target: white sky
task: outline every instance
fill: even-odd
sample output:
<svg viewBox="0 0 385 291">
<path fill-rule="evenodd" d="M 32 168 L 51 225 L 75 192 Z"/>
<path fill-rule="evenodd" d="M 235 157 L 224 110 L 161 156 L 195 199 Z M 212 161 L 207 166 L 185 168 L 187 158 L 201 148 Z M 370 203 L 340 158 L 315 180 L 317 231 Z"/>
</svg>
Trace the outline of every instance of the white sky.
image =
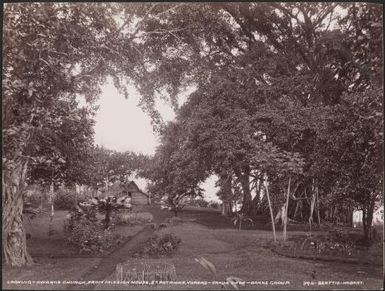
<svg viewBox="0 0 385 291">
<path fill-rule="evenodd" d="M 102 88 L 103 93 L 97 103 L 100 107 L 96 115 L 95 136 L 95 140 L 96 144 L 101 145 L 107 148 L 118 151 L 131 151 L 151 155 L 155 153 L 155 148 L 158 143 L 157 136 L 153 133 L 150 121 L 150 117 L 138 107 L 139 99 L 139 95 L 133 87 L 129 92 L 129 98 L 125 99 L 114 86 L 110 78 L 107 83 Z M 172 120 L 175 116 L 173 109 L 162 102 L 158 102 L 158 107 L 165 121 Z"/>
<path fill-rule="evenodd" d="M 110 78 L 102 88 L 102 93 L 97 103 L 100 107 L 96 114 L 95 135 L 95 143 L 106 148 L 118 151 L 131 151 L 151 155 L 155 154 L 155 148 L 159 143 L 157 135 L 154 133 L 151 125 L 150 118 L 138 105 L 140 97 L 138 92 L 133 87 L 129 92 L 129 98 L 125 99 L 123 95 L 115 88 Z M 205 190 L 205 199 L 219 201 L 215 194 L 217 190 L 215 187 L 215 179 L 213 176 L 200 186 Z M 174 119 L 175 115 L 171 107 L 161 100 L 156 105 L 164 121 L 170 121 Z M 146 180 L 142 179 L 137 179 L 133 177 L 132 179 L 136 181 L 139 187 L 146 190 Z"/>
</svg>

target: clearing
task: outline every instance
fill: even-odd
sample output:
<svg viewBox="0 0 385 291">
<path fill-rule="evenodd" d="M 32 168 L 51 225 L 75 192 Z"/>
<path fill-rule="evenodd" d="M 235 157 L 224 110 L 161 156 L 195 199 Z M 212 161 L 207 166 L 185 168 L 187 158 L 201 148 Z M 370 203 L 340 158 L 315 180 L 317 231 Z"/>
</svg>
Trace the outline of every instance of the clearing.
<svg viewBox="0 0 385 291">
<path fill-rule="evenodd" d="M 212 281 L 224 281 L 230 276 L 236 276 L 247 282 L 253 282 L 240 287 L 240 289 L 348 289 L 380 289 L 383 285 L 383 273 L 382 266 L 374 265 L 307 260 L 285 257 L 272 252 L 269 247 L 272 241 L 272 231 L 262 229 L 252 230 L 238 230 L 233 227 L 228 218 L 224 218 L 216 211 L 200 209 L 187 209 L 179 214 L 181 219 L 169 224 L 165 230 L 177 235 L 183 240 L 180 247 L 173 257 L 160 260 L 175 264 L 178 281 L 185 281 L 185 284 L 173 285 L 155 285 L 147 286 L 108 284 L 90 285 L 87 288 L 105 289 L 220 289 L 220 285 L 212 285 Z M 56 213 L 54 222 L 57 232 L 54 236 L 48 237 L 48 218 L 40 218 L 40 220 L 32 220 L 32 238 L 27 242 L 36 262 L 34 266 L 19 268 L 3 268 L 3 288 L 14 289 L 65 289 L 81 287 L 72 285 L 68 281 L 81 280 L 85 278 L 100 278 L 104 276 L 107 281 L 115 280 L 114 268 L 117 263 L 128 260 L 134 243 L 129 239 L 138 233 L 143 236 L 143 226 L 119 226 L 117 229 L 126 240 L 121 245 L 104 256 L 84 257 L 77 255 L 74 249 L 65 244 L 61 232 L 61 228 L 66 212 Z M 145 210 L 151 212 L 156 223 L 167 221 L 173 214 L 152 206 Z M 204 257 L 215 265 L 217 271 L 215 277 L 194 260 L 200 257 Z M 305 235 L 304 231 L 293 230 L 288 233 L 289 237 L 295 235 Z M 278 237 L 281 241 L 282 234 L 279 230 Z M 92 272 L 99 267 L 100 272 Z M 11 280 L 24 282 L 11 283 Z M 151 227 L 147 226 L 148 234 Z M 52 281 L 47 283 L 38 281 Z"/>
</svg>

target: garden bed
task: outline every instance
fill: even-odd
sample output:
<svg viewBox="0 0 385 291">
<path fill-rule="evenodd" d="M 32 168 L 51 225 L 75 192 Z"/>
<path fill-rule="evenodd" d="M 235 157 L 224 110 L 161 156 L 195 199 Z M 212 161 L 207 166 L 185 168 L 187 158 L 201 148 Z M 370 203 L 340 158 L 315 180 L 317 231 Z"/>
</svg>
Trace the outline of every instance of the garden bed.
<svg viewBox="0 0 385 291">
<path fill-rule="evenodd" d="M 53 222 L 53 229 L 55 230 L 53 235 L 48 235 L 49 225 L 49 215 L 40 215 L 31 221 L 25 220 L 25 226 L 27 231 L 30 235 L 30 237 L 27 241 L 27 246 L 32 258 L 102 258 L 107 256 L 138 233 L 143 227 L 143 225 L 116 225 L 112 230 L 113 235 L 118 235 L 119 236 L 108 249 L 101 253 L 97 253 L 81 254 L 77 248 L 66 242 L 64 233 L 63 232 L 63 227 L 68 211 L 56 211 Z M 99 215 L 99 218 L 104 216 Z"/>
<path fill-rule="evenodd" d="M 50 240 L 44 239 L 33 239 L 27 243 L 30 254 L 33 258 L 100 258 L 107 257 L 117 248 L 121 245 L 125 243 L 133 237 L 131 236 L 123 236 L 113 242 L 113 244 L 109 248 L 102 252 L 88 253 L 80 253 L 76 247 L 69 244 L 61 239 L 54 239 Z"/>
<path fill-rule="evenodd" d="M 294 258 L 315 260 L 348 263 L 382 265 L 383 260 L 382 249 L 382 244 L 378 241 L 374 242 L 370 245 L 364 245 L 360 239 L 360 234 L 356 232 L 343 231 L 339 230 L 336 230 L 325 234 L 312 234 L 291 236 L 287 242 L 279 243 L 276 244 L 270 249 L 277 254 L 288 257 Z"/>
</svg>

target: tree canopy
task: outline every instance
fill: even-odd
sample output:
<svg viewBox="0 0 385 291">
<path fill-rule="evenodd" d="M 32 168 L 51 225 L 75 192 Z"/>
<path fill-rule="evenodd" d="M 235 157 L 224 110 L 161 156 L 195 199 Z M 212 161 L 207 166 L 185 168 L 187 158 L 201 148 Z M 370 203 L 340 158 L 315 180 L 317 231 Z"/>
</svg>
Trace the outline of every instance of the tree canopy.
<svg viewBox="0 0 385 291">
<path fill-rule="evenodd" d="M 291 200 L 298 204 L 297 195 L 319 192 L 321 205 L 325 211 L 350 201 L 365 212 L 365 235 L 368 236 L 374 208 L 381 195 L 383 170 L 381 162 L 383 145 L 382 94 L 383 87 L 382 22 L 383 6 L 366 3 L 244 3 L 15 3 L 5 5 L 3 35 L 3 193 L 3 252 L 5 260 L 13 265 L 24 265 L 28 260 L 22 223 L 22 202 L 26 178 L 47 180 L 52 173 L 59 180 L 97 185 L 109 179 L 124 179 L 136 167 L 151 179 L 157 193 L 178 199 L 187 195 L 200 195 L 200 182 L 213 173 L 219 176 L 221 185 L 231 185 L 242 194 L 242 213 L 253 214 L 261 202 L 251 196 L 252 188 L 268 179 L 279 209 L 287 181 L 293 177 Z M 100 93 L 100 85 L 111 75 L 116 87 L 128 98 L 128 84 L 133 84 L 141 95 L 140 107 L 151 115 L 154 127 L 161 135 L 161 143 L 154 158 L 135 157 L 128 153 L 112 153 L 92 146 L 92 135 L 94 103 Z M 158 98 L 170 101 L 178 116 L 174 122 L 165 125 L 155 105 Z M 180 106 L 179 97 L 193 87 L 195 91 L 189 95 L 185 104 Z M 80 109 L 75 99 L 81 95 L 89 104 Z M 88 160 L 91 166 L 85 171 Z"/>
<path fill-rule="evenodd" d="M 373 178 L 382 176 L 382 167 L 374 162 L 369 166 L 371 156 L 381 157 L 382 140 L 381 99 L 383 73 L 382 69 L 383 59 L 381 50 L 382 6 L 373 4 L 293 3 L 211 3 L 197 5 L 187 4 L 156 4 L 143 6 L 142 33 L 141 43 L 146 62 L 137 83 L 144 98 L 152 99 L 159 95 L 169 99 L 177 108 L 177 97 L 188 85 L 194 85 L 196 90 L 179 110 L 176 122 L 168 127 L 183 127 L 181 133 L 172 140 L 180 150 L 179 171 L 187 167 L 180 161 L 193 159 L 204 173 L 228 174 L 242 185 L 244 205 L 251 201 L 250 184 L 267 174 L 274 186 L 274 193 L 285 192 L 284 185 L 290 175 L 296 175 L 294 191 L 312 193 L 317 187 L 323 208 L 350 202 L 368 212 L 381 196 L 382 179 L 375 178 L 376 183 L 361 171 L 368 166 L 373 170 L 365 173 Z M 368 110 L 359 105 L 370 105 Z M 162 144 L 166 152 L 167 142 Z M 251 206 L 243 209 L 247 213 Z"/>
</svg>

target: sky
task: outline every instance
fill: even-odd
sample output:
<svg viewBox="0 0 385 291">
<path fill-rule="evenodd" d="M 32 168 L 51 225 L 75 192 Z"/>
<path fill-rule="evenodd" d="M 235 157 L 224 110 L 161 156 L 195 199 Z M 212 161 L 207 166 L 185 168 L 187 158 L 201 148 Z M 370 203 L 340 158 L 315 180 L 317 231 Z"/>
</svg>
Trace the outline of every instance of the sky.
<svg viewBox="0 0 385 291">
<path fill-rule="evenodd" d="M 129 98 L 125 99 L 114 86 L 112 80 L 108 79 L 106 83 L 102 86 L 102 93 L 98 101 L 99 109 L 96 114 L 95 121 L 95 143 L 106 148 L 118 151 L 131 151 L 151 155 L 155 154 L 155 149 L 159 142 L 158 136 L 153 131 L 150 118 L 138 105 L 140 97 L 139 93 L 133 87 L 129 91 Z M 219 201 L 215 194 L 218 190 L 215 186 L 215 177 L 211 177 L 200 186 L 205 190 L 205 199 L 210 200 Z M 164 121 L 172 121 L 175 117 L 175 113 L 169 105 L 162 101 L 157 101 L 156 106 L 162 116 Z M 132 177 L 141 189 L 146 189 L 146 180 Z"/>
<path fill-rule="evenodd" d="M 127 151 L 127 150 L 150 155 L 154 154 L 156 145 L 158 144 L 158 137 L 153 133 L 150 121 L 150 117 L 140 109 L 138 105 L 140 96 L 133 87 L 129 92 L 129 98 L 125 99 L 123 95 L 119 93 L 110 80 L 108 82 L 102 88 L 102 95 L 98 101 L 99 109 L 96 116 L 95 135 L 95 141 L 97 144 L 116 151 Z M 158 102 L 157 106 L 161 113 L 164 120 L 168 121 L 173 119 L 175 115 L 172 109 L 162 102 Z"/>
</svg>

